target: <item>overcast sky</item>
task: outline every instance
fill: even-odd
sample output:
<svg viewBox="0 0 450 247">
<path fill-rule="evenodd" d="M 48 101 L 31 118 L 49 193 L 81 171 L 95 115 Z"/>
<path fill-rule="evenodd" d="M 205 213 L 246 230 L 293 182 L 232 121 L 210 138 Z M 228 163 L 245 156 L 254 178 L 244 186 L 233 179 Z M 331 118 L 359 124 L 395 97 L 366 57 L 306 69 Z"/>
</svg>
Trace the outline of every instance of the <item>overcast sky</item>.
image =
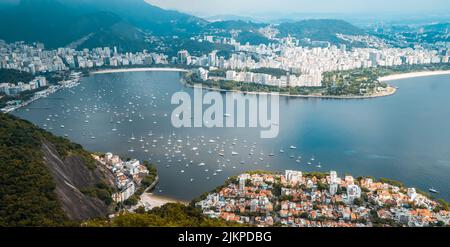
<svg viewBox="0 0 450 247">
<path fill-rule="evenodd" d="M 212 15 L 223 14 L 249 15 L 262 13 L 273 12 L 298 13 L 344 13 L 348 14 L 361 13 L 374 13 L 378 12 L 403 14 L 412 13 L 441 13 L 450 12 L 450 0 L 146 0 L 148 2 L 164 8 L 180 10 L 186 12 L 212 16 Z"/>
</svg>

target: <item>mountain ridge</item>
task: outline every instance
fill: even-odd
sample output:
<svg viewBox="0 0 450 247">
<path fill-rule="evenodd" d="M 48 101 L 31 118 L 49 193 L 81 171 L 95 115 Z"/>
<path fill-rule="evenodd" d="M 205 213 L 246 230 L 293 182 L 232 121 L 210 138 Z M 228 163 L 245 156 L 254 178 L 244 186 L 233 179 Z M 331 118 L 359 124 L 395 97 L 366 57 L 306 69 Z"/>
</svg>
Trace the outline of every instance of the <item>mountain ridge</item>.
<svg viewBox="0 0 450 247">
<path fill-rule="evenodd" d="M 273 42 L 259 32 L 259 29 L 265 27 L 270 24 L 241 20 L 227 20 L 215 22 L 210 22 L 198 17 L 172 10 L 166 10 L 142 0 L 22 0 L 15 4 L 7 4 L 6 7 L 0 9 L 0 38 L 8 42 L 23 41 L 30 43 L 37 42 L 42 42 L 49 48 L 70 47 L 75 49 L 116 46 L 120 52 L 151 50 L 154 46 L 160 44 L 147 41 L 149 36 L 153 36 L 165 41 L 167 46 L 171 46 L 168 42 L 176 43 L 180 40 L 186 40 L 196 36 L 206 35 L 210 33 L 217 33 L 229 38 L 231 30 L 238 31 L 236 40 L 242 43 L 249 43 L 253 45 L 266 44 Z M 290 35 L 301 39 L 306 38 L 322 41 L 327 41 L 336 44 L 344 42 L 336 37 L 336 33 L 352 35 L 365 34 L 362 30 L 345 21 L 330 19 L 312 19 L 302 21 L 281 23 L 273 26 L 280 30 L 278 38 Z"/>
</svg>

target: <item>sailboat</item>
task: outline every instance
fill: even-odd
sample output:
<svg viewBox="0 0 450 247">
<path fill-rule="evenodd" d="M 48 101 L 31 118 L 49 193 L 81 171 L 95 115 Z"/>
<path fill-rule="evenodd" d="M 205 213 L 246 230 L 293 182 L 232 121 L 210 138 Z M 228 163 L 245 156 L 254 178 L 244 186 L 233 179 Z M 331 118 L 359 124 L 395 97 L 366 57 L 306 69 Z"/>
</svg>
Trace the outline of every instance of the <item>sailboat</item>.
<svg viewBox="0 0 450 247">
<path fill-rule="evenodd" d="M 223 170 L 221 168 L 220 163 L 218 164 L 219 168 L 215 171 L 218 172 L 222 172 Z"/>
</svg>

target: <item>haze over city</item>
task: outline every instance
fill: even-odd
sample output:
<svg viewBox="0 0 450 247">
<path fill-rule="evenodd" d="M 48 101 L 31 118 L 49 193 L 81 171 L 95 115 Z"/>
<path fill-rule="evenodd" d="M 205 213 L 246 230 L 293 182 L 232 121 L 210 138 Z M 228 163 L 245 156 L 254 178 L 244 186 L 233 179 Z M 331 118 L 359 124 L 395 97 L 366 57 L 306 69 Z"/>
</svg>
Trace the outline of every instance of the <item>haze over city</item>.
<svg viewBox="0 0 450 247">
<path fill-rule="evenodd" d="M 446 0 L 433 0 L 429 1 L 417 0 L 400 0 L 396 1 L 384 0 L 375 1 L 367 0 L 341 0 L 343 1 L 327 0 L 312 1 L 304 0 L 283 0 L 279 1 L 273 0 L 248 0 L 244 1 L 234 0 L 225 1 L 217 0 L 194 0 L 190 1 L 178 0 L 145 0 L 148 2 L 164 8 L 173 9 L 186 12 L 201 14 L 207 16 L 223 14 L 258 15 L 265 13 L 282 13 L 286 14 L 295 13 L 333 13 L 346 14 L 367 13 L 400 14 L 423 13 L 421 14 L 445 13 L 450 11 L 450 6 Z"/>
</svg>

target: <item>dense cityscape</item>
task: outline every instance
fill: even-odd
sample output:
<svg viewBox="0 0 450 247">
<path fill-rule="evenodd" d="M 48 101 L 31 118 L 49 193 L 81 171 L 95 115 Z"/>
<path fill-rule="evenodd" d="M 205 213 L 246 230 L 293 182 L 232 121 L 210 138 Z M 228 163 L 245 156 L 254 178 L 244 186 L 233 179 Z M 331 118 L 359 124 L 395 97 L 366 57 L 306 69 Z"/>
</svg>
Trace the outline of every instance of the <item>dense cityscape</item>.
<svg viewBox="0 0 450 247">
<path fill-rule="evenodd" d="M 287 6 L 298 12 L 317 3 L 301 0 L 278 2 L 249 0 L 245 3 L 227 2 L 230 8 L 248 5 L 241 15 L 215 6 L 204 13 L 185 7 L 170 8 L 156 0 L 0 0 L 0 204 L 0 227 L 201 227 L 255 227 L 260 232 L 272 233 L 271 227 L 285 227 L 286 232 L 295 227 L 450 227 L 449 185 L 450 157 L 449 77 L 450 73 L 450 23 L 445 4 L 436 4 L 435 11 L 422 11 L 415 0 L 402 3 L 376 4 L 366 0 L 319 3 L 314 14 L 287 12 Z M 265 130 L 273 127 L 277 135 L 263 136 Z M 204 3 L 191 3 L 202 9 L 215 0 Z M 236 236 L 253 232 L 236 230 Z M 124 239 L 120 233 L 107 237 Z M 419 9 L 415 15 L 408 9 Z"/>
<path fill-rule="evenodd" d="M 107 47 L 101 48 L 77 50 L 70 48 L 59 48 L 55 50 L 46 50 L 43 43 L 27 44 L 23 42 L 9 43 L 0 40 L 0 68 L 25 72 L 32 74 L 52 73 L 89 70 L 105 68 L 140 66 L 187 66 L 195 68 L 194 72 L 204 81 L 222 80 L 280 87 L 304 87 L 309 88 L 322 87 L 323 73 L 334 71 L 343 71 L 376 67 L 391 67 L 403 65 L 432 64 L 444 64 L 449 63 L 450 47 L 441 47 L 437 50 L 428 50 L 418 46 L 414 48 L 391 48 L 380 40 L 370 40 L 369 44 L 377 48 L 349 48 L 345 45 L 336 46 L 329 43 L 322 47 L 305 47 L 299 46 L 299 40 L 289 37 L 281 39 L 276 43 L 267 45 L 263 44 L 259 45 L 241 44 L 232 38 L 222 40 L 212 36 L 206 36 L 198 42 L 222 42 L 229 45 L 233 45 L 234 50 L 228 59 L 218 55 L 218 50 L 198 57 L 189 55 L 189 50 L 180 50 L 176 57 L 170 58 L 166 55 L 144 51 L 135 53 L 119 53 L 116 47 Z M 0 85 L 0 92 L 8 96 L 16 96 L 26 91 L 44 89 L 48 89 L 46 79 L 42 75 L 36 77 L 33 81 L 14 83 L 5 82 Z M 251 72 L 252 69 L 275 69 L 282 72 L 276 75 L 272 74 Z M 8 112 L 17 107 L 22 102 L 10 101 L 3 111 Z M 77 78 L 71 80 L 62 81 L 58 84 L 73 84 L 78 82 Z M 47 95 L 41 92 L 37 98 Z M 53 86 L 49 92 L 57 91 Z M 381 87 L 377 90 L 386 90 Z"/>
<path fill-rule="evenodd" d="M 355 178 L 347 174 L 344 178 L 337 177 L 337 172 L 304 174 L 300 171 L 286 170 L 284 175 L 260 172 L 246 173 L 230 179 L 226 184 L 215 192 L 208 194 L 206 198 L 196 203 L 207 216 L 214 218 L 221 218 L 225 220 L 264 226 L 323 227 L 347 227 L 386 226 L 421 226 L 448 225 L 450 220 L 450 212 L 448 208 L 442 208 L 440 204 L 417 192 L 415 188 L 406 188 L 391 181 L 376 181 L 372 178 Z"/>
</svg>

